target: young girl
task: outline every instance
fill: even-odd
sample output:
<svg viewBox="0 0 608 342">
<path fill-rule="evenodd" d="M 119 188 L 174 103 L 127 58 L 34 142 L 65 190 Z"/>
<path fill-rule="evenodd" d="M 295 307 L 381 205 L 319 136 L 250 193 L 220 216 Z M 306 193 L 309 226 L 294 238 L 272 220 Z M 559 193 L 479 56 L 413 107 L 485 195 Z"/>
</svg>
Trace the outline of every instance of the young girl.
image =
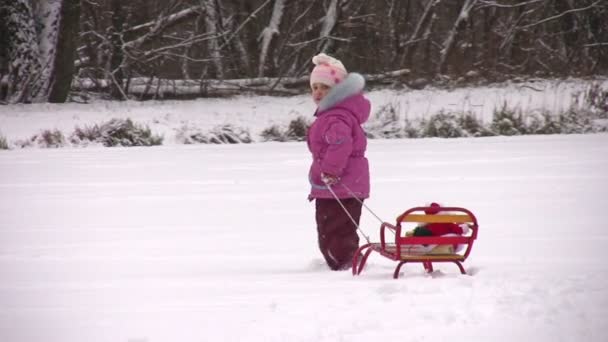
<svg viewBox="0 0 608 342">
<path fill-rule="evenodd" d="M 359 238 L 357 234 L 357 226 L 352 222 L 351 217 L 359 224 L 363 200 L 369 197 L 370 181 L 368 160 L 365 156 L 367 141 L 365 133 L 361 125 L 368 119 L 370 112 L 370 103 L 362 94 L 366 81 L 360 74 L 352 73 L 348 74 L 343 64 L 338 60 L 322 53 L 313 57 L 312 61 L 315 65 L 310 76 L 310 83 L 313 99 L 318 107 L 314 115 L 315 120 L 308 131 L 307 141 L 309 150 L 312 155 L 312 163 L 309 173 L 309 180 L 311 185 L 310 200 L 315 199 L 317 228 L 319 248 L 331 270 L 344 270 L 350 267 L 352 258 L 359 245 Z"/>
</svg>

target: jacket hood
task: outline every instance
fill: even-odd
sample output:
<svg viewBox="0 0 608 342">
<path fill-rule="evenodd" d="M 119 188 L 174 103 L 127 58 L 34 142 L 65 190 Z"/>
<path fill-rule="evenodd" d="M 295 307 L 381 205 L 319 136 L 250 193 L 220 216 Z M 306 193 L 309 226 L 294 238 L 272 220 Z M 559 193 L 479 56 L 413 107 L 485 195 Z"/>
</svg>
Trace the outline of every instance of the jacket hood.
<svg viewBox="0 0 608 342">
<path fill-rule="evenodd" d="M 332 88 L 327 95 L 323 98 L 319 104 L 316 115 L 320 115 L 326 111 L 339 108 L 347 110 L 355 116 L 360 124 L 366 122 L 369 117 L 371 107 L 370 102 L 361 94 L 365 86 L 365 79 L 361 74 L 355 73 L 350 73 L 343 81 Z"/>
</svg>

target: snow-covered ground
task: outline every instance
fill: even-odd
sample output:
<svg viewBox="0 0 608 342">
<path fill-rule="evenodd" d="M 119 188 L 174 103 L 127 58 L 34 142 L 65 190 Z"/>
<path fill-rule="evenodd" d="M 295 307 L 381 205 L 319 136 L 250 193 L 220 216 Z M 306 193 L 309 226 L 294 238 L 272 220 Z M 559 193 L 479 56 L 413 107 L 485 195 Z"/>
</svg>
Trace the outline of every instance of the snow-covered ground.
<svg viewBox="0 0 608 342">
<path fill-rule="evenodd" d="M 386 221 L 393 221 L 402 210 L 432 201 L 467 207 L 479 216 L 480 236 L 465 266 L 472 275 L 460 275 L 455 265 L 436 265 L 434 274 L 424 274 L 421 265 L 404 266 L 401 279 L 392 279 L 393 263 L 373 254 L 362 276 L 326 270 L 317 249 L 312 202 L 306 201 L 308 156 L 305 143 L 266 143 L 243 145 L 166 146 L 142 148 L 29 149 L 0 152 L 0 340 L 13 342 L 256 341 L 604 341 L 608 314 L 608 266 L 605 261 L 608 239 L 606 206 L 608 190 L 608 134 L 369 141 L 369 156 L 372 168 L 372 197 L 366 204 Z M 361 228 L 376 241 L 379 224 L 371 214 L 364 212 Z"/>
</svg>

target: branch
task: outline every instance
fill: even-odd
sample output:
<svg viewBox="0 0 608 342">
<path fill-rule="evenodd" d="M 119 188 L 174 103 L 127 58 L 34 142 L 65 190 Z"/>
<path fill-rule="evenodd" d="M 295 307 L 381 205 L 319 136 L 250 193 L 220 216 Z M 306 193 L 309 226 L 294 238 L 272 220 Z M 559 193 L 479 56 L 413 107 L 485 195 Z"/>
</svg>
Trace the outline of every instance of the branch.
<svg viewBox="0 0 608 342">
<path fill-rule="evenodd" d="M 154 21 L 144 24 L 137 26 L 138 29 L 144 27 L 151 27 L 149 32 L 134 40 L 125 43 L 124 46 L 127 48 L 135 48 L 141 45 L 148 40 L 161 33 L 165 30 L 186 20 L 195 15 L 197 15 L 201 12 L 200 6 L 194 6 L 189 8 L 165 17 L 162 17 Z"/>
<path fill-rule="evenodd" d="M 588 10 L 594 7 L 601 2 L 606 1 L 604 0 L 597 0 L 597 1 L 587 7 L 568 10 L 564 12 L 554 16 L 547 18 L 535 23 L 526 25 L 518 29 L 522 30 L 550 21 L 560 18 L 565 15 L 571 13 Z"/>
<path fill-rule="evenodd" d="M 163 46 L 157 49 L 151 50 L 144 52 L 143 57 L 149 56 L 153 54 L 163 52 L 169 50 L 181 48 L 190 44 L 196 43 L 207 40 L 217 38 L 222 36 L 220 35 L 215 36 L 207 34 L 208 33 L 204 33 L 199 35 L 191 37 L 173 45 Z"/>
<path fill-rule="evenodd" d="M 333 40 L 345 42 L 351 42 L 351 38 L 346 38 L 331 36 L 327 35 L 329 36 L 318 37 L 307 41 L 291 43 L 286 44 L 286 45 L 291 47 L 295 47 L 303 45 L 307 45 L 318 41 L 327 40 Z"/>
<path fill-rule="evenodd" d="M 206 79 L 203 83 L 190 80 L 171 80 L 159 78 L 156 85 L 152 85 L 149 78 L 142 77 L 136 78 L 132 78 L 129 90 L 129 94 L 142 97 L 149 92 L 161 93 L 165 96 L 190 96 L 194 97 L 207 96 L 221 96 L 239 94 L 247 92 L 271 95 L 300 95 L 304 92 L 308 92 L 309 76 L 303 76 L 301 77 L 285 77 L 281 78 L 267 77 L 262 77 L 246 79 Z M 403 69 L 379 74 L 369 74 L 363 75 L 369 84 L 377 83 L 375 84 L 386 83 L 410 73 L 409 69 Z M 79 90 L 86 90 L 92 88 L 91 82 L 77 82 Z M 103 87 L 110 86 L 106 83 L 99 83 Z M 204 93 L 200 90 L 204 84 Z"/>
<path fill-rule="evenodd" d="M 257 13 L 261 11 L 271 0 L 266 0 L 266 1 L 246 18 L 236 29 L 233 33 L 219 48 L 220 50 L 222 49 L 229 44 L 232 40 L 248 22 L 256 17 Z"/>
<path fill-rule="evenodd" d="M 396 70 L 379 74 L 369 74 L 365 76 L 366 83 L 383 82 L 384 82 L 388 80 L 402 77 L 410 74 L 410 70 L 408 69 L 399 69 L 401 70 Z"/>
<path fill-rule="evenodd" d="M 490 1 L 485 1 L 483 0 L 479 2 L 481 4 L 478 8 L 494 7 L 503 8 L 515 8 L 523 6 L 527 6 L 527 5 L 539 2 L 543 2 L 547 0 L 532 0 L 515 4 L 513 5 L 499 4 L 494 1 L 496 0 Z"/>
</svg>

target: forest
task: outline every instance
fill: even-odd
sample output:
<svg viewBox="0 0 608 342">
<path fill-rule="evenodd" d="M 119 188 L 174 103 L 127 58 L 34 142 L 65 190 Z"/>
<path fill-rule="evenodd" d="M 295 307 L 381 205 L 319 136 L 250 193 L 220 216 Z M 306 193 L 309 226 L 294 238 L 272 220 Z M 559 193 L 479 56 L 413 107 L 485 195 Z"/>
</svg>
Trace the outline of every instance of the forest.
<svg viewBox="0 0 608 342">
<path fill-rule="evenodd" d="M 277 95 L 299 94 L 305 89 L 312 56 L 323 51 L 342 60 L 349 70 L 364 73 L 369 84 L 419 89 L 429 85 L 479 84 L 525 78 L 593 77 L 607 74 L 608 68 L 608 0 L 309 0 L 0 0 L 0 103 L 62 102 L 79 100 L 93 93 L 115 100 L 211 97 L 246 92 Z"/>
</svg>

